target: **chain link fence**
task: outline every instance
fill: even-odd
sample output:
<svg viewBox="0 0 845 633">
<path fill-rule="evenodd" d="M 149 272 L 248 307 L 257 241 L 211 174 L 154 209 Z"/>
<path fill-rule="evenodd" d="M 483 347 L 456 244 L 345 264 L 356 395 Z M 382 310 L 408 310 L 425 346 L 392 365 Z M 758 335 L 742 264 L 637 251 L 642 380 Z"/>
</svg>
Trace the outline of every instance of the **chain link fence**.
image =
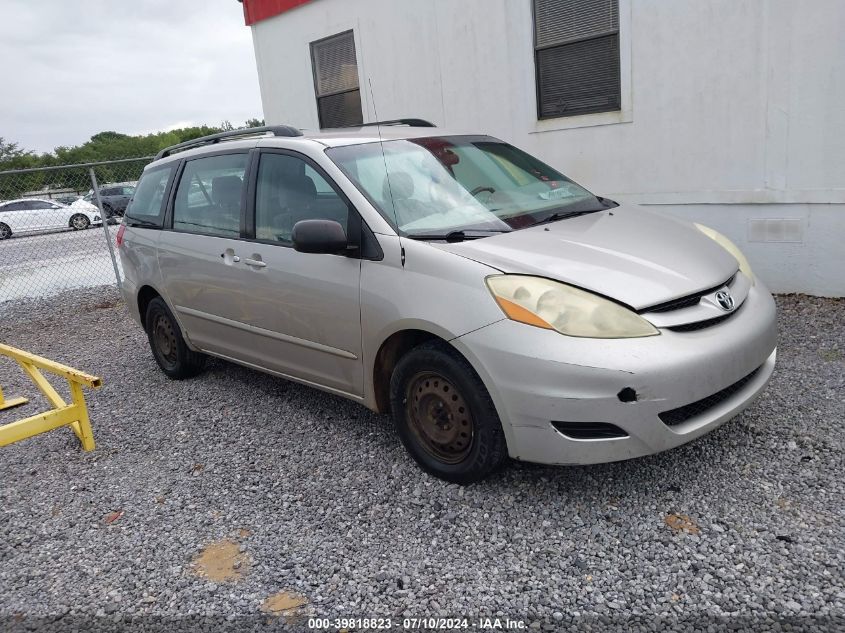
<svg viewBox="0 0 845 633">
<path fill-rule="evenodd" d="M 105 162 L 34 169 L 0 171 L 0 303 L 27 298 L 48 297 L 70 289 L 120 284 L 122 273 L 115 242 L 118 225 L 144 168 L 153 158 L 147 157 Z"/>
</svg>

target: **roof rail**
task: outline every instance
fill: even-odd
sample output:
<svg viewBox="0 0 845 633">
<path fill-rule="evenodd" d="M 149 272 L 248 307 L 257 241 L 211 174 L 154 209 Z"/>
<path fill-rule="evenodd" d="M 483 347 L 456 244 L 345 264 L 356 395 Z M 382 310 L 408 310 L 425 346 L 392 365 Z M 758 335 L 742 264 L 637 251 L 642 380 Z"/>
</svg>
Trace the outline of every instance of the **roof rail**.
<svg viewBox="0 0 845 633">
<path fill-rule="evenodd" d="M 265 126 L 227 131 L 205 136 L 183 142 L 163 149 L 155 156 L 155 160 L 168 156 L 174 153 L 188 149 L 205 145 L 218 143 L 221 140 L 253 136 L 259 134 L 271 133 L 275 136 L 292 137 L 302 136 L 302 132 L 297 129 L 290 126 L 281 125 L 279 126 Z"/>
<path fill-rule="evenodd" d="M 360 127 L 377 126 L 382 125 L 386 126 L 399 125 L 405 125 L 413 127 L 436 127 L 434 124 L 426 120 L 415 118 L 404 118 L 400 119 L 381 121 L 362 124 Z"/>
</svg>

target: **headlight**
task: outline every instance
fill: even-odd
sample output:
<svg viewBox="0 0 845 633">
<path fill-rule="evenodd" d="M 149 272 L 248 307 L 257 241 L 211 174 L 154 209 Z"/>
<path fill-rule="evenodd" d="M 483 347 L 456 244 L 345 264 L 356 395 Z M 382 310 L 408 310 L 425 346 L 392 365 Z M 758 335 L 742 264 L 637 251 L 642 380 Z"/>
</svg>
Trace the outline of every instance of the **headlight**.
<svg viewBox="0 0 845 633">
<path fill-rule="evenodd" d="M 734 257 L 737 261 L 739 265 L 739 269 L 754 285 L 755 279 L 749 263 L 746 258 L 737 246 L 722 234 L 709 227 L 697 223 L 693 225 L 701 232 L 712 239 Z"/>
<path fill-rule="evenodd" d="M 596 295 L 562 283 L 538 277 L 519 275 L 499 275 L 487 277 L 486 283 L 500 307 L 511 320 L 547 329 L 553 329 L 568 336 L 598 338 L 628 338 L 658 335 L 659 331 L 648 322 L 630 310 Z"/>
</svg>

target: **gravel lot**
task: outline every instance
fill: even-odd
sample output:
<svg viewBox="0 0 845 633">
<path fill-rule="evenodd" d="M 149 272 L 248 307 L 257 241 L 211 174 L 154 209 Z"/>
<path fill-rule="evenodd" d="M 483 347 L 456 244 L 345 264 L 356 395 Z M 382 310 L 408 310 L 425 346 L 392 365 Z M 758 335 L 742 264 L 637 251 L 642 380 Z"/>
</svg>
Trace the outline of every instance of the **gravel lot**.
<svg viewBox="0 0 845 633">
<path fill-rule="evenodd" d="M 467 488 L 446 484 L 420 472 L 400 446 L 387 419 L 340 398 L 222 362 L 213 362 L 203 376 L 187 382 L 169 382 L 154 365 L 143 333 L 129 320 L 113 289 L 78 291 L 61 300 L 0 305 L 0 340 L 103 376 L 105 387 L 88 395 L 97 450 L 85 455 L 68 429 L 59 430 L 0 450 L 0 627 L 64 630 L 128 626 L 130 616 L 137 628 L 174 627 L 307 629 L 307 615 L 392 617 L 397 631 L 404 616 L 506 616 L 539 630 L 709 630 L 841 630 L 845 625 L 845 459 L 845 301 L 793 296 L 779 297 L 781 341 L 778 369 L 769 388 L 753 408 L 704 439 L 658 456 L 609 465 L 561 468 L 516 464 L 486 482 Z M 34 390 L 11 362 L 0 361 L 0 381 L 8 397 Z M 0 414 L 0 423 L 38 412 L 38 398 L 22 409 Z"/>
</svg>

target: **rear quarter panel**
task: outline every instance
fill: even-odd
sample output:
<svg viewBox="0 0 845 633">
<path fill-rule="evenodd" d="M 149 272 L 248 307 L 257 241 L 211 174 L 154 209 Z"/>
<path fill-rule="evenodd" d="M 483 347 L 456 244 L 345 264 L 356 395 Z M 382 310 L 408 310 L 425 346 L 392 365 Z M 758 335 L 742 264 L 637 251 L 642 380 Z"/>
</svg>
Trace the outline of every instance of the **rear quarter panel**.
<svg viewBox="0 0 845 633">
<path fill-rule="evenodd" d="M 136 322 L 143 327 L 143 315 L 139 314 L 138 303 L 138 293 L 143 286 L 152 286 L 159 294 L 164 295 L 157 255 L 158 243 L 161 231 L 153 229 L 127 226 L 124 232 L 122 246 L 118 249 L 124 273 L 124 280 L 122 286 L 122 290 L 129 313 Z"/>
</svg>

